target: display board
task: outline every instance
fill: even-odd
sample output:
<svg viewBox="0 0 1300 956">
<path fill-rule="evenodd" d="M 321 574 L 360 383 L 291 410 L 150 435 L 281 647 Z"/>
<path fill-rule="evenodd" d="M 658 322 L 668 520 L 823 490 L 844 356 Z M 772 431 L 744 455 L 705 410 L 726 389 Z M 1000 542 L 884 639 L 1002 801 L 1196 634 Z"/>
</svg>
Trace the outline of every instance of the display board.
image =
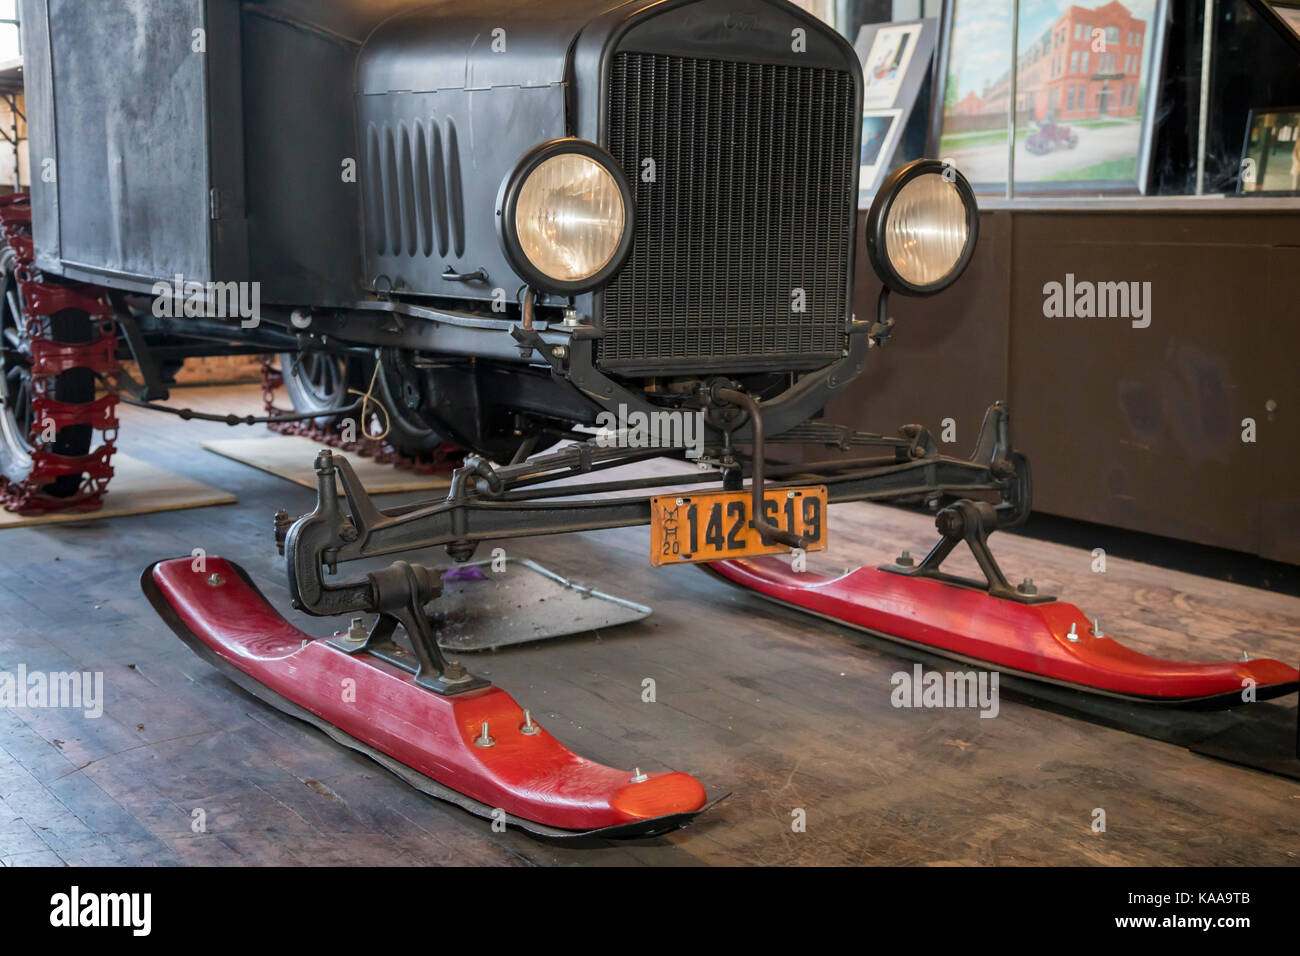
<svg viewBox="0 0 1300 956">
<path fill-rule="evenodd" d="M 860 183 L 860 205 L 868 205 L 880 183 L 892 167 L 895 153 L 915 106 L 922 86 L 930 70 L 938 26 L 934 19 L 863 25 L 854 46 L 863 65 L 865 86 L 864 93 Z"/>
</svg>

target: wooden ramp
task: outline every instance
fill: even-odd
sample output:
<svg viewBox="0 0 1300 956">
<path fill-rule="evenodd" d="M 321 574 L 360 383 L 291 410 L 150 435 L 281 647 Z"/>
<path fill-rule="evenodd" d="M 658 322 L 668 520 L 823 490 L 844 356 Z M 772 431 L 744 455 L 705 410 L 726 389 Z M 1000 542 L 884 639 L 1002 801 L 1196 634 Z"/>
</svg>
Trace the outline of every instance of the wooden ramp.
<svg viewBox="0 0 1300 956">
<path fill-rule="evenodd" d="M 311 489 L 316 488 L 315 457 L 322 448 L 328 447 L 303 436 L 273 436 L 262 438 L 213 440 L 201 443 L 204 449 Z M 372 494 L 377 494 L 444 489 L 450 486 L 450 475 L 427 475 L 377 462 L 370 458 L 335 452 L 347 458 L 366 490 Z"/>
<path fill-rule="evenodd" d="M 100 519 L 197 508 L 236 503 L 236 496 L 193 479 L 154 466 L 119 452 L 113 456 L 114 475 L 102 508 L 98 511 L 78 513 L 60 513 L 26 516 L 0 510 L 0 530 L 15 528 L 67 523 L 82 523 Z"/>
</svg>

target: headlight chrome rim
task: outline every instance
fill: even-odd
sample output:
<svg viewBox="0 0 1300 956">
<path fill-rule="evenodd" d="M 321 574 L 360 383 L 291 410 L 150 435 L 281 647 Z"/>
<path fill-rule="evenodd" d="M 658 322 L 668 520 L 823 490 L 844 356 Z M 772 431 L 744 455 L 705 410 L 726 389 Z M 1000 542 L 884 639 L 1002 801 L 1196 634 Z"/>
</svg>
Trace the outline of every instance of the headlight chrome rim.
<svg viewBox="0 0 1300 956">
<path fill-rule="evenodd" d="M 529 285 L 544 292 L 562 295 L 576 295 L 595 290 L 607 285 L 628 260 L 635 236 L 635 214 L 632 189 L 625 174 L 612 155 L 591 141 L 571 137 L 548 141 L 537 145 L 524 154 L 503 182 L 499 192 L 497 206 L 498 234 L 503 249 L 512 267 Z M 604 266 L 592 275 L 573 281 L 556 278 L 541 271 L 527 255 L 518 236 L 516 217 L 520 195 L 531 174 L 549 159 L 568 154 L 583 156 L 597 163 L 609 174 L 620 192 L 623 204 L 624 232 L 612 256 Z"/>
<path fill-rule="evenodd" d="M 888 288 L 901 294 L 918 297 L 934 295 L 950 287 L 961 277 L 973 257 L 978 238 L 979 212 L 974 193 L 966 178 L 955 168 L 933 159 L 920 159 L 907 164 L 890 174 L 880 187 L 869 211 L 866 224 L 866 238 L 869 257 L 876 272 Z M 901 275 L 889 256 L 886 232 L 894 203 L 908 184 L 925 175 L 943 175 L 950 170 L 952 176 L 949 185 L 957 191 L 966 214 L 967 237 L 965 246 L 953 266 L 939 281 L 920 286 Z"/>
</svg>

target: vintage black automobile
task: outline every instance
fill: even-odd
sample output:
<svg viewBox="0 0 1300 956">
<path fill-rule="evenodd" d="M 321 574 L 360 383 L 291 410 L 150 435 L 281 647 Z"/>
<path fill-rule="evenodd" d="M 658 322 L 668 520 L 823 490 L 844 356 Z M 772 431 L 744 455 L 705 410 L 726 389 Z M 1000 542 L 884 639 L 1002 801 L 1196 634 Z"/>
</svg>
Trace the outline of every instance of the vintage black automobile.
<svg viewBox="0 0 1300 956">
<path fill-rule="evenodd" d="M 484 813 L 504 806 L 516 823 L 565 831 L 671 825 L 704 805 L 697 785 L 633 774 L 634 796 L 622 770 L 575 771 L 567 751 L 551 751 L 522 782 L 482 761 L 548 737 L 505 695 L 442 656 L 425 610 L 440 593 L 439 572 L 408 563 L 338 581 L 340 563 L 439 546 L 466 562 L 481 543 L 523 535 L 650 524 L 653 564 L 825 547 L 828 501 L 909 498 L 939 511 L 944 540 L 923 564 L 895 572 L 929 578 L 961 539 L 977 550 L 991 592 L 1014 602 L 1038 599 L 1007 584 L 983 545 L 988 532 L 1024 518 L 1030 500 L 1027 464 L 1011 450 L 1005 410 L 991 406 L 971 459 L 944 457 L 919 425 L 890 438 L 823 423 L 819 413 L 890 337 L 889 292 L 926 296 L 952 285 L 973 255 L 978 223 L 973 193 L 956 168 L 922 160 L 897 169 L 879 189 L 862 235 L 856 234 L 863 75 L 853 48 L 824 24 L 784 0 L 177 0 L 87 6 L 79 0 L 22 0 L 32 192 L 2 202 L 4 381 L 0 457 L 10 509 L 95 508 L 110 476 L 117 399 L 161 410 L 171 372 L 189 355 L 277 352 L 295 411 L 273 422 L 378 422 L 405 455 L 465 451 L 445 498 L 382 509 L 367 496 L 344 456 L 321 452 L 316 510 L 275 521 L 295 607 L 314 615 L 379 614 L 331 642 L 313 642 L 275 616 L 231 563 L 164 562 L 145 571 L 144 588 L 179 635 L 255 692 Z M 392 709 L 333 713 L 320 688 L 344 672 L 445 730 L 414 741 L 384 727 Z M 653 455 L 698 459 L 695 473 L 553 485 Z M 885 282 L 875 315 L 854 316 L 851 281 L 861 249 Z M 624 424 L 691 417 L 699 426 L 647 447 Z M 814 463 L 767 462 L 773 442 L 859 453 Z M 684 497 L 591 493 L 697 487 Z M 143 382 L 121 371 L 124 358 L 136 360 Z M 550 790 L 560 764 L 568 792 Z M 492 752 L 507 722 L 510 747 Z M 235 646 L 261 628 L 256 647 Z"/>
<path fill-rule="evenodd" d="M 390 441 L 410 455 L 452 444 L 502 462 L 540 450 L 606 411 L 709 407 L 712 442 L 729 423 L 716 389 L 732 387 L 761 402 L 769 436 L 810 419 L 862 368 L 873 321 L 851 315 L 862 81 L 855 51 L 831 29 L 792 5 L 770 0 L 555 0 L 542 4 L 489 0 L 266 0 L 193 0 L 86 8 L 69 0 L 23 0 L 32 179 L 30 211 L 10 208 L 8 232 L 20 240 L 4 260 L 5 410 L 0 470 L 37 508 L 77 494 L 91 468 L 31 488 L 33 451 L 41 479 L 60 471 L 58 460 L 92 452 L 87 420 L 34 415 L 31 351 L 21 282 L 78 283 L 104 307 L 66 311 L 43 332 L 54 342 L 83 346 L 108 327 L 120 358 L 135 357 L 145 377 L 135 397 L 156 401 L 185 356 L 276 351 L 297 412 L 338 412 L 368 388 L 387 407 Z M 928 293 L 956 279 L 974 247 L 974 203 L 961 178 L 930 171 L 886 190 L 906 197 L 880 224 L 878 261 L 902 291 Z M 91 402 L 108 357 L 71 354 L 46 396 L 68 405 Z M 29 230 L 35 257 L 22 264 Z"/>
</svg>

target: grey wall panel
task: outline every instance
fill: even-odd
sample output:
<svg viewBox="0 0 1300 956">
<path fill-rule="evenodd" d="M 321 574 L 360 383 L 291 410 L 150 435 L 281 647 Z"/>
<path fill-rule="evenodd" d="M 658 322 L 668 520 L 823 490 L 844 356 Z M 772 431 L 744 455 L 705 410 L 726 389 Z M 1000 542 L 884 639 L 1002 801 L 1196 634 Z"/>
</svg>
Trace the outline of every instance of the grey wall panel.
<svg viewBox="0 0 1300 956">
<path fill-rule="evenodd" d="M 253 277 L 262 283 L 262 301 L 289 304 L 341 305 L 360 297 L 361 260 L 360 183 L 343 182 L 343 160 L 358 157 L 352 91 L 354 65 L 359 45 L 337 36 L 261 15 L 259 7 L 245 8 L 243 25 L 244 103 L 250 260 Z"/>
<path fill-rule="evenodd" d="M 166 4 L 136 2 L 97 5 L 92 17 L 81 0 L 49 0 L 49 14 L 58 145 L 61 249 L 64 261 L 127 275 L 164 276 L 179 273 L 201 282 L 210 279 L 206 54 L 192 51 L 193 29 L 205 28 L 204 0 L 179 0 Z"/>
</svg>

